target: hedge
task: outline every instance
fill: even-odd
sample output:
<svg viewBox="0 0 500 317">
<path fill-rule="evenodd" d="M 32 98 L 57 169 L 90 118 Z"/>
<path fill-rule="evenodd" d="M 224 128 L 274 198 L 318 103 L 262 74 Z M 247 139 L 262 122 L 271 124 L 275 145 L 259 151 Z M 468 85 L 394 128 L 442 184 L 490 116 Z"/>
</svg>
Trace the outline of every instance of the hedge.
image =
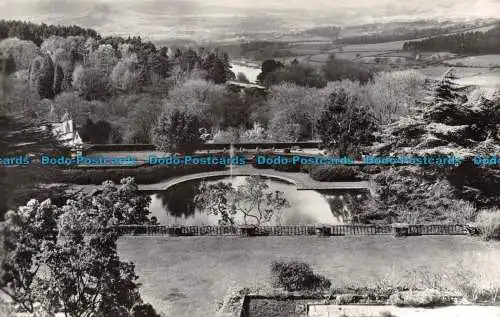
<svg viewBox="0 0 500 317">
<path fill-rule="evenodd" d="M 309 172 L 311 178 L 317 181 L 323 182 L 346 181 L 356 181 L 361 178 L 358 167 L 339 165 L 315 165 L 310 167 Z"/>
<path fill-rule="evenodd" d="M 152 184 L 174 177 L 197 173 L 222 170 L 227 168 L 223 165 L 173 165 L 169 166 L 163 165 L 154 165 L 152 166 L 143 166 L 131 168 L 72 168 L 63 170 L 53 182 L 60 183 L 68 183 L 84 185 L 93 184 L 101 185 L 103 181 L 111 180 L 117 184 L 122 178 L 129 177 L 134 177 L 137 184 Z"/>
</svg>

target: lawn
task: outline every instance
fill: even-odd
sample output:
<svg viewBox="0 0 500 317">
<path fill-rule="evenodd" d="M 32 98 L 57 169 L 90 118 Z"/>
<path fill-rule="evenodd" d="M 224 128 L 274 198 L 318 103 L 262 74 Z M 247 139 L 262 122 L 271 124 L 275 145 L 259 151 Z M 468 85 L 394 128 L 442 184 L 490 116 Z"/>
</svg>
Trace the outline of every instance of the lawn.
<svg viewBox="0 0 500 317">
<path fill-rule="evenodd" d="M 256 287 L 268 287 L 270 263 L 276 259 L 298 259 L 310 263 L 316 271 L 330 278 L 335 286 L 364 283 L 388 278 L 395 280 L 405 277 L 410 271 L 423 270 L 438 273 L 459 265 L 467 268 L 490 273 L 489 279 L 500 277 L 500 244 L 490 244 L 465 237 L 444 236 L 440 237 L 414 237 L 403 239 L 396 239 L 390 236 L 364 237 L 348 237 L 321 238 L 313 237 L 271 237 L 251 238 L 229 237 L 124 237 L 119 240 L 118 250 L 122 259 L 134 262 L 143 286 L 141 290 L 144 298 L 168 316 L 182 317 L 213 316 L 219 300 L 223 298 L 231 288 Z"/>
</svg>

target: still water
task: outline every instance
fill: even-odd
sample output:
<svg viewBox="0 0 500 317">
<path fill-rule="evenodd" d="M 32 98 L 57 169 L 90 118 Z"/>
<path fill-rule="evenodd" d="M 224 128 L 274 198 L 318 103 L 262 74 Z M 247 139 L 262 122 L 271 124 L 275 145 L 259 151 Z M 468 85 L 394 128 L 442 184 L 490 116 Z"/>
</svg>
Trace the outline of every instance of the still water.
<svg viewBox="0 0 500 317">
<path fill-rule="evenodd" d="M 269 189 L 273 191 L 278 190 L 284 193 L 285 198 L 288 200 L 291 206 L 280 211 L 279 215 L 280 216 L 265 225 L 303 225 L 326 224 L 338 224 L 343 223 L 343 205 L 337 208 L 338 204 L 332 203 L 333 194 L 326 195 L 313 190 L 301 191 L 297 191 L 295 185 L 276 180 L 266 179 Z M 166 225 L 217 225 L 219 217 L 205 212 L 194 206 L 193 199 L 197 195 L 201 180 L 197 180 L 182 183 L 168 190 L 151 194 L 152 201 L 150 207 L 152 215 L 156 217 L 161 224 Z M 211 178 L 208 182 L 209 184 L 221 181 L 227 183 L 231 182 L 233 187 L 237 187 L 245 182 L 245 176 L 233 177 L 232 183 L 230 177 L 218 178 Z M 238 224 L 242 218 L 236 217 Z"/>
</svg>

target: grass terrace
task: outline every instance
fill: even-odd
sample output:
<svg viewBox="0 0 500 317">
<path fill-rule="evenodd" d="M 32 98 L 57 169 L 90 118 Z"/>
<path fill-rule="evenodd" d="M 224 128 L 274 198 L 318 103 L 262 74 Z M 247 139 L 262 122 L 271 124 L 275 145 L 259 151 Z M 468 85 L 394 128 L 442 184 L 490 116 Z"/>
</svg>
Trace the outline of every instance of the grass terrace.
<svg viewBox="0 0 500 317">
<path fill-rule="evenodd" d="M 294 259 L 310 263 L 315 271 L 331 280 L 333 288 L 389 281 L 394 284 L 417 271 L 428 271 L 431 275 L 465 269 L 480 273 L 485 282 L 500 281 L 500 245 L 474 240 L 468 237 L 440 236 L 427 236 L 398 239 L 388 236 L 366 237 L 349 237 L 322 238 L 314 237 L 275 237 L 253 238 L 227 237 L 181 237 L 177 238 L 143 237 L 123 237 L 119 242 L 118 251 L 123 260 L 132 261 L 136 264 L 136 270 L 143 284 L 141 292 L 145 299 L 168 316 L 183 317 L 214 316 L 219 301 L 232 289 L 240 289 L 244 287 L 265 288 L 269 286 L 269 270 L 272 261 L 278 259 Z"/>
</svg>

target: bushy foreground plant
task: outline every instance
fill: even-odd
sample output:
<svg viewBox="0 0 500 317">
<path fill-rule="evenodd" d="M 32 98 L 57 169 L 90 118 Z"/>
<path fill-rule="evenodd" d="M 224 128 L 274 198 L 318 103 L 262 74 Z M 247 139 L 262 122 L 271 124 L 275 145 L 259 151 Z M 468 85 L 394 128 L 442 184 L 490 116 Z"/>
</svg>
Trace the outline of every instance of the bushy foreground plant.
<svg viewBox="0 0 500 317">
<path fill-rule="evenodd" d="M 331 286 L 331 282 L 323 276 L 315 274 L 309 264 L 296 261 L 289 262 L 287 263 L 283 261 L 274 261 L 271 265 L 271 278 L 273 287 L 279 288 L 283 288 L 287 291 L 308 291 L 323 290 L 327 289 Z"/>
<path fill-rule="evenodd" d="M 434 289 L 427 289 L 423 290 L 408 291 L 398 292 L 392 295 L 389 299 L 389 303 L 398 306 L 425 307 L 430 307 L 446 305 L 453 303 L 453 299 L 439 291 Z"/>
<path fill-rule="evenodd" d="M 492 208 L 491 209 L 483 210 L 479 212 L 476 218 L 476 223 L 479 230 L 480 236 L 485 240 L 489 240 L 495 238 L 500 238 L 500 210 Z"/>
<path fill-rule="evenodd" d="M 118 234 L 112 227 L 118 224 L 138 224 L 149 222 L 147 206 L 149 199 L 138 195 L 136 185 L 132 179 L 124 179 L 118 187 L 109 182 L 103 184 L 101 193 L 80 195 L 59 208 L 47 200 L 41 203 L 34 199 L 16 211 L 8 211 L 2 233 L 5 255 L 1 261 L 0 280 L 0 289 L 17 305 L 27 312 L 34 313 L 38 310 L 51 315 L 63 311 L 65 316 L 76 317 L 90 316 L 157 317 L 152 307 L 142 302 L 133 263 L 122 262 L 117 253 L 117 244 Z"/>
</svg>

